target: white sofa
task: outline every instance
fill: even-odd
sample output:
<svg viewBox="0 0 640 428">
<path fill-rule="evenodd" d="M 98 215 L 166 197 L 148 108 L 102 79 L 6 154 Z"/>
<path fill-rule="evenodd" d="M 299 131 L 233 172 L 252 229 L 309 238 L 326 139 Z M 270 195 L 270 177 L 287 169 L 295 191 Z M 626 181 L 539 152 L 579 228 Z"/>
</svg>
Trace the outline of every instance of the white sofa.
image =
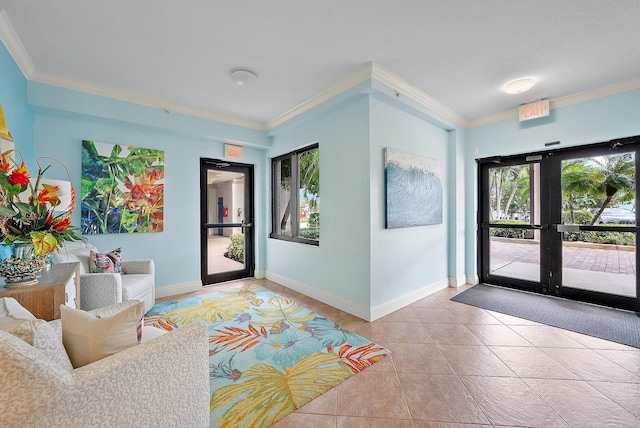
<svg viewBox="0 0 640 428">
<path fill-rule="evenodd" d="M 80 262 L 80 308 L 84 310 L 91 310 L 127 300 L 139 300 L 145 302 L 145 313 L 149 311 L 155 303 L 155 268 L 153 260 L 122 260 L 122 267 L 125 274 L 113 273 L 91 273 L 89 269 L 90 251 L 99 252 L 97 248 L 91 244 L 79 241 L 66 242 L 59 252 L 54 253 L 53 263 Z"/>
<path fill-rule="evenodd" d="M 19 427 L 132 427 L 136 426 L 171 427 L 209 427 L 210 397 L 208 354 L 208 334 L 206 324 L 198 322 L 184 326 L 155 338 L 74 370 L 68 361 L 62 361 L 59 353 L 64 351 L 59 320 L 55 320 L 40 326 L 32 345 L 6 331 L 0 330 L 0 426 L 8 428 Z M 138 302 L 128 301 L 91 312 L 103 317 L 110 316 Z"/>
</svg>

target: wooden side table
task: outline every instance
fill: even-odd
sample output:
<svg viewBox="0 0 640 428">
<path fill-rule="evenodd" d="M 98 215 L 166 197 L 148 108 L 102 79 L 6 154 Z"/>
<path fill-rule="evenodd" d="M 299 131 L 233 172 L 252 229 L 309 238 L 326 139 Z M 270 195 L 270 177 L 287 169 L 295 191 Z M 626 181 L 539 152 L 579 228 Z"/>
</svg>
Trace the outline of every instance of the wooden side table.
<svg viewBox="0 0 640 428">
<path fill-rule="evenodd" d="M 0 282 L 0 297 L 13 297 L 37 318 L 49 321 L 60 318 L 60 305 L 64 304 L 73 308 L 80 308 L 79 262 L 73 263 L 57 263 L 37 274 L 39 281 L 36 285 L 6 289 L 4 279 Z"/>
</svg>

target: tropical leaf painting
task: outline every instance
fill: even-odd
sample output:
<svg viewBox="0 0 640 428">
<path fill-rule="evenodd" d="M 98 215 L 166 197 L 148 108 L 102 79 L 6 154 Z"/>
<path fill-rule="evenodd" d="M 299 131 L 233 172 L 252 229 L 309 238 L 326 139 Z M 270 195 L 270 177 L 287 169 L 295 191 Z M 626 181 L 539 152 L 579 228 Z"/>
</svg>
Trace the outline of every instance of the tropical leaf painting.
<svg viewBox="0 0 640 428">
<path fill-rule="evenodd" d="M 267 428 L 286 415 L 389 354 L 388 350 L 352 332 L 285 297 L 277 295 L 258 285 L 250 285 L 156 303 L 145 316 L 146 324 L 170 330 L 197 320 L 205 320 L 209 325 L 209 355 L 211 427 L 236 427 Z"/>
<path fill-rule="evenodd" d="M 84 140 L 82 144 L 81 230 L 83 234 L 97 234 L 147 232 L 163 232 L 164 174 L 164 151 L 137 147 L 116 145 Z"/>
</svg>

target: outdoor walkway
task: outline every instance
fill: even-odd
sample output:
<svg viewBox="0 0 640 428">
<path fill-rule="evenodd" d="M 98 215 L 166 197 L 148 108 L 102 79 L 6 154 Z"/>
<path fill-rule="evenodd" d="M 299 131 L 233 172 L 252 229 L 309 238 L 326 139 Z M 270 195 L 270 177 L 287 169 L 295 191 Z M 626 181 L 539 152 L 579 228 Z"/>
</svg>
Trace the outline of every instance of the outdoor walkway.
<svg viewBox="0 0 640 428">
<path fill-rule="evenodd" d="M 563 246 L 563 286 L 568 287 L 601 292 L 623 296 L 636 297 L 636 275 L 635 250 L 627 247 L 606 246 L 592 247 L 576 244 Z M 540 281 L 540 251 L 536 241 L 529 241 L 492 239 L 490 249 L 490 259 L 491 273 L 506 277 L 526 279 L 536 282 Z"/>
</svg>

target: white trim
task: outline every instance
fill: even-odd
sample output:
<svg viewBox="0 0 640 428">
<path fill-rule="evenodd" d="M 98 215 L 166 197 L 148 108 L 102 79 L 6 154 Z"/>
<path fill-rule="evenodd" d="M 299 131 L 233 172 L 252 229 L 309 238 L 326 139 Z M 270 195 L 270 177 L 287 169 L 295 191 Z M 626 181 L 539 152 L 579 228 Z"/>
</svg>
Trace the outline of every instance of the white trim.
<svg viewBox="0 0 640 428">
<path fill-rule="evenodd" d="M 268 121 L 261 123 L 187 106 L 112 88 L 36 70 L 35 66 L 15 31 L 5 11 L 0 9 L 0 39 L 22 72 L 26 79 L 74 90 L 178 113 L 262 131 L 267 131 L 290 120 L 354 86 L 369 79 L 374 79 L 395 90 L 400 94 L 465 129 L 474 128 L 518 117 L 517 108 L 475 120 L 469 120 L 444 104 L 433 98 L 401 78 L 373 62 L 366 64 L 314 96 Z M 590 100 L 640 88 L 640 77 L 576 94 L 550 100 L 550 110 Z"/>
<path fill-rule="evenodd" d="M 626 81 L 617 83 L 571 95 L 550 100 L 550 110 L 575 104 L 612 95 L 637 89 L 640 89 L 640 77 Z M 517 108 L 490 116 L 470 121 L 467 128 L 473 128 L 499 122 L 518 117 L 518 110 Z"/>
<path fill-rule="evenodd" d="M 20 69 L 24 76 L 28 79 L 32 76 L 36 69 L 31 59 L 23 45 L 4 10 L 0 10 L 0 39 L 4 44 L 10 54 Z"/>
<path fill-rule="evenodd" d="M 395 90 L 399 95 L 404 96 L 459 126 L 466 129 L 469 125 L 470 121 L 442 103 L 428 95 L 408 82 L 382 67 L 372 62 L 372 78 Z"/>
<path fill-rule="evenodd" d="M 464 275 L 459 275 L 456 277 L 448 277 L 448 286 L 453 288 L 457 288 L 462 286 L 466 284 L 466 275 L 462 274 Z"/>
<path fill-rule="evenodd" d="M 161 298 L 168 297 L 202 290 L 202 281 L 194 281 L 190 282 L 182 283 L 171 285 L 156 287 L 156 298 Z"/>
<path fill-rule="evenodd" d="M 356 70 L 334 84 L 294 107 L 264 123 L 265 129 L 271 129 L 286 122 L 303 113 L 308 111 L 326 101 L 344 92 L 354 86 L 363 82 L 372 77 L 372 71 L 373 63 L 369 63 L 364 66 Z"/>
<path fill-rule="evenodd" d="M 448 287 L 449 283 L 448 277 L 443 279 L 393 299 L 371 308 L 370 313 L 369 321 L 373 321 L 394 312 L 420 300 L 436 292 Z"/>
<path fill-rule="evenodd" d="M 288 288 L 299 292 L 307 296 L 315 299 L 338 309 L 365 320 L 369 320 L 370 314 L 369 308 L 356 302 L 350 301 L 322 290 L 310 286 L 267 270 L 265 278 Z"/>
<path fill-rule="evenodd" d="M 475 285 L 479 283 L 479 276 L 478 278 L 477 274 L 466 274 L 466 283 L 468 284 Z"/>
<path fill-rule="evenodd" d="M 265 277 L 265 271 L 264 269 L 260 269 L 258 270 L 254 270 L 254 278 L 257 279 L 264 279 Z"/>
<path fill-rule="evenodd" d="M 164 111 L 177 113 L 225 123 L 262 131 L 266 131 L 264 124 L 220 114 L 202 109 L 198 109 L 152 97 L 148 97 L 130 92 L 99 85 L 76 79 L 40 71 L 35 71 L 31 76 L 30 80 L 50 85 L 61 87 L 86 93 L 164 110 Z"/>
</svg>

